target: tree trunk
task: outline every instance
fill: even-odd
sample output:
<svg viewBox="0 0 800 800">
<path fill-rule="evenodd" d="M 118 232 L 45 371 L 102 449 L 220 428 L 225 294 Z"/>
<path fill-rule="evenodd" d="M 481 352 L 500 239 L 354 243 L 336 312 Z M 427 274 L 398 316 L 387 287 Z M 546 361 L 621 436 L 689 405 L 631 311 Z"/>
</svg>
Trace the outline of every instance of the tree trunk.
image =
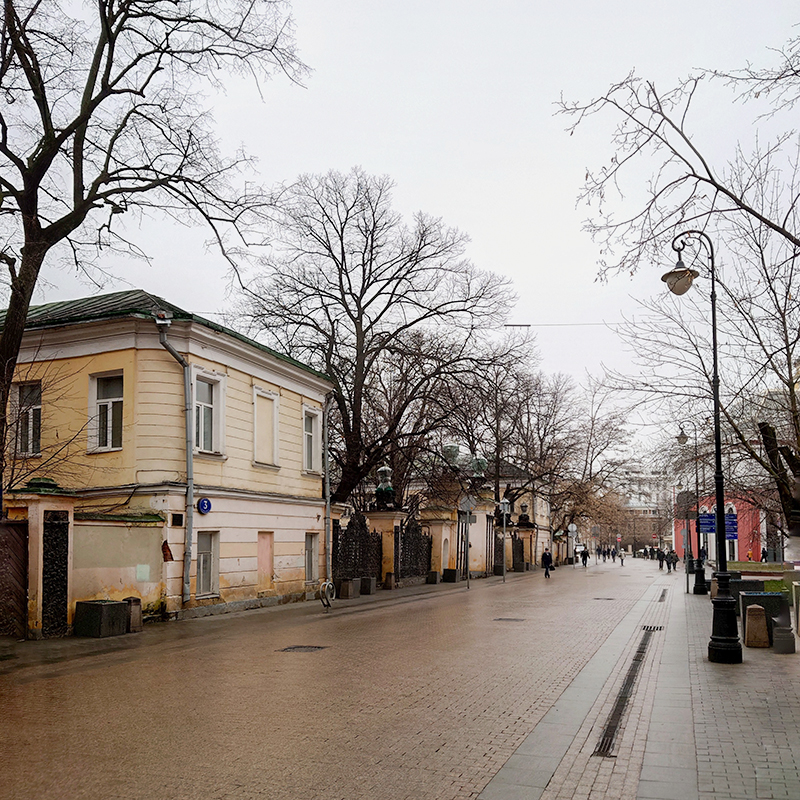
<svg viewBox="0 0 800 800">
<path fill-rule="evenodd" d="M 786 522 L 788 532 L 790 536 L 800 536 L 800 475 L 795 473 L 791 478 L 785 467 L 781 457 L 783 449 L 778 446 L 775 430 L 769 423 L 760 422 L 758 426 L 766 452 L 773 470 L 773 474 L 784 518 Z M 797 467 L 797 459 L 792 453 L 789 462 L 792 467 Z"/>
<path fill-rule="evenodd" d="M 0 509 L 4 517 L 3 499 L 6 458 L 8 444 L 8 404 L 19 352 L 25 328 L 30 303 L 40 269 L 49 246 L 43 243 L 28 243 L 23 249 L 22 257 L 19 273 L 12 277 L 10 298 L 0 338 L 0 365 L 2 365 L 2 375 L 0 379 L 0 475 L 4 476 L 0 483 Z"/>
</svg>

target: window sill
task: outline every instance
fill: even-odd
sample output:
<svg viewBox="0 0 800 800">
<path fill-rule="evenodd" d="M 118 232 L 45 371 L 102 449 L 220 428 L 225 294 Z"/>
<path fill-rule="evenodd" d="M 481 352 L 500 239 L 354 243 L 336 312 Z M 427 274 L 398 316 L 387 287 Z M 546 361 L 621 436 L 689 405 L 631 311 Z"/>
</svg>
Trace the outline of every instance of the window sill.
<svg viewBox="0 0 800 800">
<path fill-rule="evenodd" d="M 38 459 L 42 457 L 42 453 L 23 453 L 17 452 L 14 456 L 15 459 L 20 461 L 34 459 Z"/>
<path fill-rule="evenodd" d="M 302 475 L 309 477 L 321 478 L 323 475 L 322 471 L 304 469 L 302 471 Z"/>
<path fill-rule="evenodd" d="M 106 453 L 117 452 L 121 452 L 123 449 L 123 447 L 115 447 L 111 448 L 99 448 L 87 449 L 87 454 L 90 455 Z"/>
<path fill-rule="evenodd" d="M 277 472 L 281 469 L 280 465 L 267 463 L 263 462 L 253 461 L 251 463 L 253 467 Z"/>
<path fill-rule="evenodd" d="M 201 594 L 195 594 L 195 600 L 218 599 L 220 598 L 219 592 L 211 592 L 213 593 Z"/>
<path fill-rule="evenodd" d="M 228 456 L 222 453 L 196 450 L 193 453 L 194 457 L 204 460 L 223 462 L 227 460 Z"/>
</svg>

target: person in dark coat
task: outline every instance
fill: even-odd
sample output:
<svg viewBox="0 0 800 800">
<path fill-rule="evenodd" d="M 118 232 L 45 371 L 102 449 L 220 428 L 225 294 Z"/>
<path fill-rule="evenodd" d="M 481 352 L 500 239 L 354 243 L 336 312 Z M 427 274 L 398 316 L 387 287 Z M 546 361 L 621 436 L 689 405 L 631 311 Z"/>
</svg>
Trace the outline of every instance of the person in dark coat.
<svg viewBox="0 0 800 800">
<path fill-rule="evenodd" d="M 584 548 L 580 555 L 583 567 L 586 569 L 589 558 L 589 553 L 588 549 Z"/>
<path fill-rule="evenodd" d="M 541 557 L 541 564 L 545 571 L 545 578 L 550 578 L 550 571 L 552 567 L 553 563 L 552 555 L 547 547 L 545 549 Z"/>
<path fill-rule="evenodd" d="M 656 555 L 658 560 L 659 566 L 659 570 L 662 570 L 663 568 L 666 554 L 659 548 Z"/>
<path fill-rule="evenodd" d="M 760 561 L 763 562 L 767 562 L 768 558 L 767 548 L 762 548 L 761 553 L 761 557 Z"/>
</svg>

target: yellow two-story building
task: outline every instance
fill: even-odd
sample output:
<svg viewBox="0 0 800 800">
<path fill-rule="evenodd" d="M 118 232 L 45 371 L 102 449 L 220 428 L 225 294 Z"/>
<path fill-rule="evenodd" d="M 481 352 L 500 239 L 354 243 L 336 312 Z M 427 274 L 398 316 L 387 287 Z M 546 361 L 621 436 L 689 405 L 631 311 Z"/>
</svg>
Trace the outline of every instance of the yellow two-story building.
<svg viewBox="0 0 800 800">
<path fill-rule="evenodd" d="M 331 385 L 325 376 L 246 337 L 138 289 L 31 308 L 11 398 L 4 503 L 9 518 L 25 519 L 48 495 L 59 500 L 70 522 L 67 541 L 54 547 L 34 520 L 28 520 L 28 635 L 70 625 L 76 600 L 140 597 L 146 613 L 185 616 L 250 607 L 312 596 L 325 572 L 325 505 L 323 497 L 323 406 Z M 47 580 L 63 571 L 67 585 L 54 592 Z"/>
</svg>

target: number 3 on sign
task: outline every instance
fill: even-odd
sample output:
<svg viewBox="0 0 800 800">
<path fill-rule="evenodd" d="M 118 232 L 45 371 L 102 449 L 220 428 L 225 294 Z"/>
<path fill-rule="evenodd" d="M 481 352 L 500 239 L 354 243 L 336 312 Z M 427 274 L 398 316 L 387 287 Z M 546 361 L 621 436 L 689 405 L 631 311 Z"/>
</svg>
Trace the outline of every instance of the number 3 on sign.
<svg viewBox="0 0 800 800">
<path fill-rule="evenodd" d="M 212 507 L 211 501 L 207 498 L 201 498 L 198 502 L 197 506 L 198 510 L 201 514 L 205 514 L 209 513 Z"/>
</svg>

